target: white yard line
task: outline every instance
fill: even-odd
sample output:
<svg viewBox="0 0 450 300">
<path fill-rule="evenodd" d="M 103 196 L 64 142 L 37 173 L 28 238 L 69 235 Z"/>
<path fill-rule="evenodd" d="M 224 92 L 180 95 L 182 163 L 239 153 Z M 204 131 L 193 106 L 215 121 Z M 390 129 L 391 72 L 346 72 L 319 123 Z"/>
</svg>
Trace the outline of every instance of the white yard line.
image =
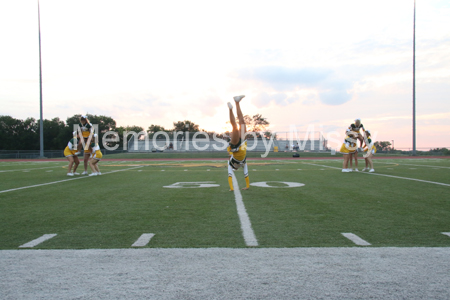
<svg viewBox="0 0 450 300">
<path fill-rule="evenodd" d="M 358 172 L 360 173 L 370 175 L 374 175 L 388 177 L 408 180 L 421 182 L 435 184 L 437 185 L 450 186 L 450 184 L 443 183 L 430 181 L 404 177 L 390 175 L 377 173 L 362 172 Z M 341 168 L 323 165 L 313 164 L 308 163 L 304 163 L 304 164 L 331 168 L 341 170 Z"/>
<path fill-rule="evenodd" d="M 371 175 L 375 175 L 389 177 L 393 178 L 402 179 L 408 180 L 421 182 L 428 183 L 445 186 L 449 186 L 450 188 L 450 184 L 443 183 L 430 181 L 417 179 L 404 177 L 389 175 L 385 174 L 373 173 L 362 172 L 360 173 Z"/>
<path fill-rule="evenodd" d="M 27 243 L 20 246 L 18 247 L 21 248 L 32 248 L 52 238 L 56 236 L 58 234 L 44 234 L 44 235 Z"/>
<path fill-rule="evenodd" d="M 410 164 L 398 163 L 394 163 L 380 162 L 376 161 L 377 163 L 388 164 L 402 165 L 411 166 L 424 167 L 439 168 L 446 169 L 450 169 L 450 167 L 439 166 L 423 165 Z"/>
<path fill-rule="evenodd" d="M 244 239 L 247 246 L 258 246 L 258 243 L 256 237 L 252 228 L 250 220 L 245 207 L 238 183 L 236 177 L 234 173 L 232 173 L 232 176 L 234 191 L 235 198 L 238 214 L 240 221 Z"/>
<path fill-rule="evenodd" d="M 64 166 L 62 165 L 58 166 L 47 167 L 37 168 L 30 168 L 24 169 L 8 170 L 0 170 L 0 173 L 10 172 L 21 171 L 38 170 L 41 169 L 45 169 L 56 168 L 60 167 L 60 168 Z"/>
<path fill-rule="evenodd" d="M 155 235 L 156 234 L 150 233 L 145 233 L 141 235 L 136 242 L 132 244 L 132 247 L 145 247 Z"/>
<path fill-rule="evenodd" d="M 37 187 L 54 184 L 64 182 L 81 179 L 88 178 L 92 178 L 89 176 L 81 176 L 79 177 L 62 180 L 51 182 L 40 184 L 28 186 L 17 188 L 0 191 L 0 194 L 3 193 L 15 191 L 25 189 Z M 143 166 L 139 166 L 131 168 L 118 170 L 102 173 L 102 176 L 108 174 L 124 171 L 135 169 L 137 168 L 141 168 Z"/>
<path fill-rule="evenodd" d="M 341 233 L 342 235 L 353 242 L 357 245 L 362 246 L 370 246 L 371 244 L 352 233 Z"/>
<path fill-rule="evenodd" d="M 443 235 L 446 235 L 450 237 L 450 232 L 442 232 Z"/>
</svg>

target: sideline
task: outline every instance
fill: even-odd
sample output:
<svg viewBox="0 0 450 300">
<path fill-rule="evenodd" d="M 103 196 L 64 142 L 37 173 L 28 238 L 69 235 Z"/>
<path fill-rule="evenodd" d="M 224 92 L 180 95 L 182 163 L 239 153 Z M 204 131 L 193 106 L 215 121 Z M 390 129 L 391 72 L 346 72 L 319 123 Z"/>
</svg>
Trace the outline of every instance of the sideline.
<svg viewBox="0 0 450 300">
<path fill-rule="evenodd" d="M 75 180 L 77 180 L 87 178 L 91 178 L 88 176 L 81 176 L 80 174 L 80 177 L 73 178 L 62 180 L 51 182 L 40 184 L 28 186 L 17 188 L 0 191 L 0 194 L 3 193 L 15 191 L 25 189 L 37 187 L 54 184 L 64 182 Z M 142 166 L 138 166 L 136 167 L 118 170 L 102 173 L 102 175 L 101 176 L 113 173 L 130 170 L 140 168 L 142 168 Z"/>
<path fill-rule="evenodd" d="M 360 173 L 368 175 L 374 175 L 388 177 L 400 179 L 415 181 L 421 182 L 434 184 L 438 185 L 449 186 L 450 188 L 450 184 L 443 183 L 430 181 L 412 178 L 403 177 L 391 175 L 377 173 L 361 172 L 363 171 L 357 173 Z M 325 167 L 330 168 L 337 169 L 341 170 L 341 168 L 323 165 L 314 164 L 310 163 L 304 163 L 302 164 L 311 165 Z"/>
</svg>

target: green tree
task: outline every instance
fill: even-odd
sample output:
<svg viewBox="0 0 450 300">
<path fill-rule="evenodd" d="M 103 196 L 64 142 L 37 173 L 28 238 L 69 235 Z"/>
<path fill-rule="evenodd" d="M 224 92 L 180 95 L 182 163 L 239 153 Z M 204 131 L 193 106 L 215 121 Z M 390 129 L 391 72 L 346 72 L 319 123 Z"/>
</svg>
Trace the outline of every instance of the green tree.
<svg viewBox="0 0 450 300">
<path fill-rule="evenodd" d="M 246 115 L 244 115 L 244 121 L 246 125 L 248 133 L 249 132 L 266 132 L 267 128 L 270 124 L 270 122 L 264 117 L 260 114 L 257 114 L 252 116 Z M 239 124 L 239 120 L 236 116 L 236 123 Z M 226 124 L 230 124 L 229 120 Z"/>
<path fill-rule="evenodd" d="M 268 120 L 260 114 L 256 114 L 251 117 L 250 126 L 246 129 L 249 131 L 257 132 L 261 132 L 266 131 L 267 128 L 270 124 Z"/>
<path fill-rule="evenodd" d="M 141 132 L 145 132 L 143 128 L 139 126 L 133 125 L 131 126 L 121 126 L 117 128 L 116 127 L 116 131 L 119 135 L 119 140 L 120 138 L 119 144 L 121 148 L 123 145 L 124 132 L 134 132 L 138 134 Z M 131 134 L 126 136 L 127 140 L 131 139 L 132 137 L 132 135 Z"/>
<path fill-rule="evenodd" d="M 9 116 L 2 115 L 0 118 L 0 150 L 14 150 L 18 144 L 18 129 L 21 125 L 22 121 Z"/>
<path fill-rule="evenodd" d="M 374 143 L 374 145 L 377 149 L 377 151 L 388 151 L 392 150 L 391 143 L 388 141 L 378 141 Z"/>
<path fill-rule="evenodd" d="M 67 138 L 66 141 L 61 134 L 66 132 L 65 127 L 66 127 L 64 122 L 58 118 L 53 118 L 55 119 L 49 120 L 44 119 L 43 123 L 44 129 L 44 146 L 45 150 L 63 150 L 67 142 Z M 37 122 L 37 133 L 40 129 L 40 124 L 41 123 Z M 29 126 L 33 126 L 31 123 Z M 27 119 L 25 122 L 29 121 Z"/>
<path fill-rule="evenodd" d="M 153 125 L 149 126 L 147 132 L 155 133 L 161 131 L 166 131 L 166 130 L 163 126 L 151 124 Z"/>
<path fill-rule="evenodd" d="M 97 124 L 99 129 L 98 133 L 102 134 L 108 131 L 114 131 L 116 128 L 116 122 L 112 117 L 101 115 L 95 115 L 87 114 L 88 120 L 89 120 L 91 124 Z"/>
<path fill-rule="evenodd" d="M 199 125 L 197 125 L 193 122 L 188 120 L 183 121 L 173 122 L 174 126 L 174 127 L 173 131 L 192 132 L 198 132 L 199 130 Z"/>
<path fill-rule="evenodd" d="M 0 116 L 0 150 L 39 150 L 39 132 L 37 122 L 34 118 L 28 118 L 24 121 L 19 119 L 16 119 L 10 116 Z"/>
</svg>

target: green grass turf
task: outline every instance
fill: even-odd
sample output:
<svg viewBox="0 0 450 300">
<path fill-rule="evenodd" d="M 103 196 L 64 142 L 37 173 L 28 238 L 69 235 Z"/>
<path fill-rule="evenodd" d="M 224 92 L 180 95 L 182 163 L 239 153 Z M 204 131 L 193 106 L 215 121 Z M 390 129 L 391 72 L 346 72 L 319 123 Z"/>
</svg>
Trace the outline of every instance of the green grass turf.
<svg viewBox="0 0 450 300">
<path fill-rule="evenodd" d="M 110 154 L 105 156 L 104 158 L 125 159 L 144 159 L 153 158 L 151 159 L 159 158 L 163 159 L 170 158 L 182 159 L 187 158 L 222 158 L 227 156 L 227 152 L 174 152 L 166 151 L 168 152 L 146 153 L 132 153 Z M 293 152 L 269 152 L 266 158 L 285 158 L 287 157 L 292 158 Z M 306 152 L 299 152 L 300 157 L 330 157 L 330 153 Z M 250 158 L 258 158 L 265 154 L 262 152 L 256 152 L 248 151 L 246 155 Z M 397 156 L 402 157 L 407 155 L 395 154 L 385 154 L 381 153 L 376 156 Z M 342 157 L 342 154 L 338 153 L 337 152 L 336 157 Z"/>
<path fill-rule="evenodd" d="M 65 180 L 54 184 L 0 193 L 0 249 L 13 249 L 44 234 L 57 233 L 56 237 L 35 247 L 41 249 L 129 248 L 143 232 L 156 234 L 147 247 L 246 247 L 241 231 L 234 196 L 228 189 L 226 163 L 218 161 L 208 162 L 123 162 L 105 161 L 100 164 L 103 176 L 77 179 L 65 176 L 65 162 L 0 162 L 0 191 L 34 185 Z M 450 246 L 450 238 L 440 232 L 450 232 L 450 186 L 365 174 L 339 172 L 342 162 L 338 160 L 286 161 L 253 161 L 249 158 L 250 182 L 274 181 L 300 182 L 306 186 L 294 188 L 274 188 L 252 187 L 247 191 L 242 191 L 242 196 L 260 247 L 351 247 L 355 245 L 340 234 L 344 232 L 354 233 L 377 247 Z M 450 184 L 450 159 L 388 159 L 375 161 L 376 173 Z M 213 181 L 221 187 L 168 189 L 163 187 L 179 182 L 192 182 Z M 235 172 L 240 186 L 245 184 L 242 169 Z M 365 161 L 360 159 L 360 170 Z M 280 182 L 270 184 L 284 186 Z"/>
</svg>

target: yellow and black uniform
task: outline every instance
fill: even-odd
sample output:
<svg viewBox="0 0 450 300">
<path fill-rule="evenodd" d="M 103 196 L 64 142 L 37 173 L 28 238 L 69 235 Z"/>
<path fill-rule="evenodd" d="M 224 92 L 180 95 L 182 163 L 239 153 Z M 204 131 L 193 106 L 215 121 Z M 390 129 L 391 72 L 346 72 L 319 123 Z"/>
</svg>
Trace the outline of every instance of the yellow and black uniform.
<svg viewBox="0 0 450 300">
<path fill-rule="evenodd" d="M 370 137 L 368 137 L 367 140 L 368 143 L 364 149 L 364 152 L 367 152 L 367 154 L 371 153 L 373 155 L 375 154 L 377 150 L 374 144 L 372 144 L 372 141 Z M 368 151 L 370 150 L 370 152 Z M 370 146 L 370 149 L 369 148 Z"/>
<path fill-rule="evenodd" d="M 349 135 L 347 135 L 341 147 L 340 152 L 344 154 L 352 154 L 357 152 L 357 146 L 356 144 L 357 140 Z"/>
<path fill-rule="evenodd" d="M 79 123 L 79 126 L 82 133 L 83 138 L 87 139 L 92 132 L 93 134 L 94 129 L 90 122 L 86 121 L 87 122 L 83 125 L 82 123 Z"/>
<path fill-rule="evenodd" d="M 90 158 L 93 158 L 97 160 L 101 160 L 102 158 L 102 153 L 98 144 L 92 143 L 91 146 L 92 152 Z"/>
<path fill-rule="evenodd" d="M 365 131 L 365 129 L 363 125 L 363 124 L 358 125 L 360 126 L 356 126 L 354 123 L 352 124 L 348 127 L 349 132 L 350 131 L 351 131 L 355 132 L 359 134 L 360 133 L 360 129 L 364 129 L 362 130 Z"/>
<path fill-rule="evenodd" d="M 68 143 L 64 151 L 64 155 L 65 157 L 76 156 L 77 149 L 78 143 L 78 142 L 77 138 L 72 138 Z"/>
<path fill-rule="evenodd" d="M 78 124 L 82 134 L 84 141 L 87 142 L 90 135 L 93 134 L 94 130 L 93 126 L 89 123 L 91 122 L 86 121 L 86 122 L 84 125 L 81 123 Z M 92 153 L 91 150 L 87 144 L 86 144 L 84 148 L 84 154 L 90 154 Z"/>
<path fill-rule="evenodd" d="M 249 188 L 249 181 L 248 168 L 246 160 L 247 144 L 246 140 L 243 141 L 240 139 L 237 145 L 230 144 L 227 149 L 227 150 L 230 155 L 230 159 L 228 163 L 228 179 L 231 190 L 234 190 L 233 184 L 232 180 L 233 172 L 237 170 L 242 166 L 243 166 L 245 181 L 246 179 L 246 187 Z"/>
</svg>

